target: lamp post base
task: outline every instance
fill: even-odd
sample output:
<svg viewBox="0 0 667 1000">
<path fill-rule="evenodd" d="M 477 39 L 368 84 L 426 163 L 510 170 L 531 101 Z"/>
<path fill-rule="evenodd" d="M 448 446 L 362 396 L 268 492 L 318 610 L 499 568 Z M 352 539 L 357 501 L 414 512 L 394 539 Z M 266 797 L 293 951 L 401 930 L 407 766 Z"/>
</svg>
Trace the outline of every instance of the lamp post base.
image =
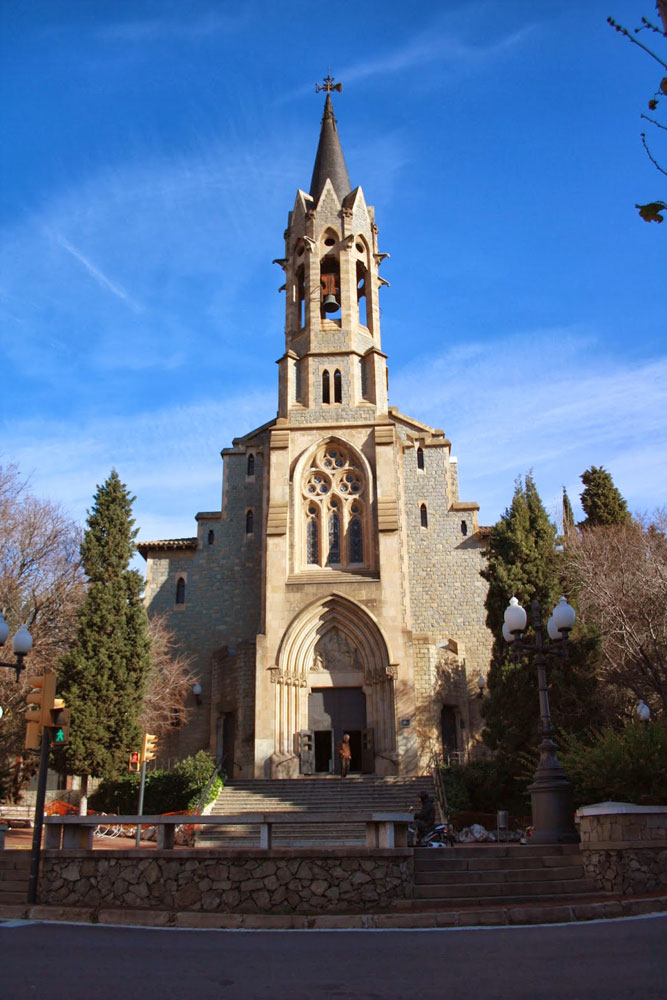
<svg viewBox="0 0 667 1000">
<path fill-rule="evenodd" d="M 579 843 L 580 838 L 575 826 L 571 797 L 571 786 L 559 762 L 555 743 L 550 739 L 545 739 L 540 747 L 541 758 L 532 783 L 528 789 L 531 795 L 533 830 L 531 844 L 556 844 Z"/>
</svg>

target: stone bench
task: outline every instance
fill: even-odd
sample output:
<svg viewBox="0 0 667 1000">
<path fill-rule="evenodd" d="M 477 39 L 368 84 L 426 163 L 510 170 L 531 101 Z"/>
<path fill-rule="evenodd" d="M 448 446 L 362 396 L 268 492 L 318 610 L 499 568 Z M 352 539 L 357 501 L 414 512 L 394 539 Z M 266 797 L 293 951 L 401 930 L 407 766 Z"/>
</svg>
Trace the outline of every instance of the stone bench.
<svg viewBox="0 0 667 1000">
<path fill-rule="evenodd" d="M 155 826 L 157 833 L 157 847 L 168 851 L 174 848 L 176 826 L 186 825 L 201 826 L 205 825 L 224 826 L 257 825 L 260 830 L 260 849 L 270 850 L 272 846 L 272 829 L 276 825 L 302 823 L 304 827 L 314 824 L 357 823 L 366 825 L 366 845 L 370 848 L 407 848 L 407 830 L 414 817 L 408 812 L 382 812 L 314 813 L 285 812 L 281 813 L 248 813 L 216 815 L 121 816 L 79 815 L 53 816 L 45 818 L 45 849 L 92 849 L 94 830 L 100 824 L 107 826 Z"/>
</svg>

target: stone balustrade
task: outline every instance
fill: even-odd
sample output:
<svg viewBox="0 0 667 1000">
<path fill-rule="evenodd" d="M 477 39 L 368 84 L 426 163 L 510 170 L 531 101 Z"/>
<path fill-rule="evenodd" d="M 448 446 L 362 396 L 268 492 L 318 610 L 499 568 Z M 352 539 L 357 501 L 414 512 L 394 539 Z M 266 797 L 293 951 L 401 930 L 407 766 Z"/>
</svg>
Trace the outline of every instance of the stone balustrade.
<svg viewBox="0 0 667 1000">
<path fill-rule="evenodd" d="M 640 806 L 629 803 L 605 802 L 580 808 L 577 813 L 586 875 L 596 880 L 601 890 L 629 894 L 657 891 L 667 886 L 667 806 Z"/>
</svg>

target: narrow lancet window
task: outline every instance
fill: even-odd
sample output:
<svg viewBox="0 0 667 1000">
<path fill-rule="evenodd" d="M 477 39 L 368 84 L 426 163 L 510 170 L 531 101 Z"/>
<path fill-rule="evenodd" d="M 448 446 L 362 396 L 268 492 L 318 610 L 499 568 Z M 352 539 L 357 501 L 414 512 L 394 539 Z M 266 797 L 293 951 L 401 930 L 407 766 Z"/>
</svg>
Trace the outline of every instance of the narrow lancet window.
<svg viewBox="0 0 667 1000">
<path fill-rule="evenodd" d="M 350 522 L 349 527 L 349 563 L 354 564 L 363 563 L 363 538 L 361 517 L 354 516 Z"/>
<path fill-rule="evenodd" d="M 340 370 L 336 370 L 334 373 L 334 403 L 342 403 L 342 376 Z"/>
<path fill-rule="evenodd" d="M 214 543 L 215 536 L 214 532 L 211 528 L 208 532 L 208 544 L 211 545 Z"/>
<path fill-rule="evenodd" d="M 247 476 L 254 476 L 255 470 L 255 458 L 253 454 L 249 454 L 247 461 Z"/>
<path fill-rule="evenodd" d="M 319 565 L 319 529 L 317 508 L 311 507 L 308 512 L 308 518 L 306 530 L 306 546 L 307 550 L 306 555 L 307 563 L 311 565 Z"/>
<path fill-rule="evenodd" d="M 424 454 L 423 450 L 420 446 L 417 450 L 417 468 L 423 471 L 425 466 L 424 465 Z"/>
<path fill-rule="evenodd" d="M 327 564 L 340 564 L 340 515 L 334 510 L 329 516 L 329 551 Z"/>
<path fill-rule="evenodd" d="M 322 374 L 322 404 L 330 404 L 330 377 L 329 373 L 326 369 Z"/>
<path fill-rule="evenodd" d="M 427 508 L 425 504 L 421 504 L 420 509 L 420 522 L 422 528 L 428 528 L 428 521 Z"/>
<path fill-rule="evenodd" d="M 253 534 L 254 526 L 254 516 L 252 510 L 248 510 L 246 513 L 246 535 Z"/>
<path fill-rule="evenodd" d="M 177 582 L 176 591 L 176 605 L 185 605 L 185 592 L 186 586 L 184 577 L 179 577 Z"/>
</svg>

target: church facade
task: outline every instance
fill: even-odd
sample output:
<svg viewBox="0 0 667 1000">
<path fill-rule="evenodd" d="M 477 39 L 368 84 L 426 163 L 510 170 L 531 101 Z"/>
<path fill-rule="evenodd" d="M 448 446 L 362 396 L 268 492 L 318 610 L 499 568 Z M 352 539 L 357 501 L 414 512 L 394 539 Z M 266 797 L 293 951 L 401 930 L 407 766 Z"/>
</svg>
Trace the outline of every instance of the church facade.
<svg viewBox="0 0 667 1000">
<path fill-rule="evenodd" d="M 222 509 L 196 514 L 197 537 L 139 543 L 147 565 L 146 600 L 150 614 L 166 614 L 184 649 L 192 654 L 201 689 L 184 725 L 176 723 L 161 747 L 161 758 L 179 758 L 203 748 L 213 753 L 233 778 L 285 777 L 331 773 L 337 765 L 335 747 L 345 731 L 350 733 L 353 772 L 408 776 L 424 770 L 434 752 L 467 752 L 481 728 L 479 686 L 488 669 L 492 637 L 484 625 L 483 534 L 477 523 L 478 504 L 459 500 L 456 459 L 445 433 L 400 413 L 387 399 L 387 359 L 381 344 L 379 297 L 384 281 L 375 215 L 360 187 L 351 188 L 334 115 L 329 80 L 310 192 L 298 191 L 285 234 L 285 256 L 275 261 L 284 271 L 286 300 L 285 349 L 280 362 L 277 418 L 237 439 L 223 453 Z"/>
</svg>

